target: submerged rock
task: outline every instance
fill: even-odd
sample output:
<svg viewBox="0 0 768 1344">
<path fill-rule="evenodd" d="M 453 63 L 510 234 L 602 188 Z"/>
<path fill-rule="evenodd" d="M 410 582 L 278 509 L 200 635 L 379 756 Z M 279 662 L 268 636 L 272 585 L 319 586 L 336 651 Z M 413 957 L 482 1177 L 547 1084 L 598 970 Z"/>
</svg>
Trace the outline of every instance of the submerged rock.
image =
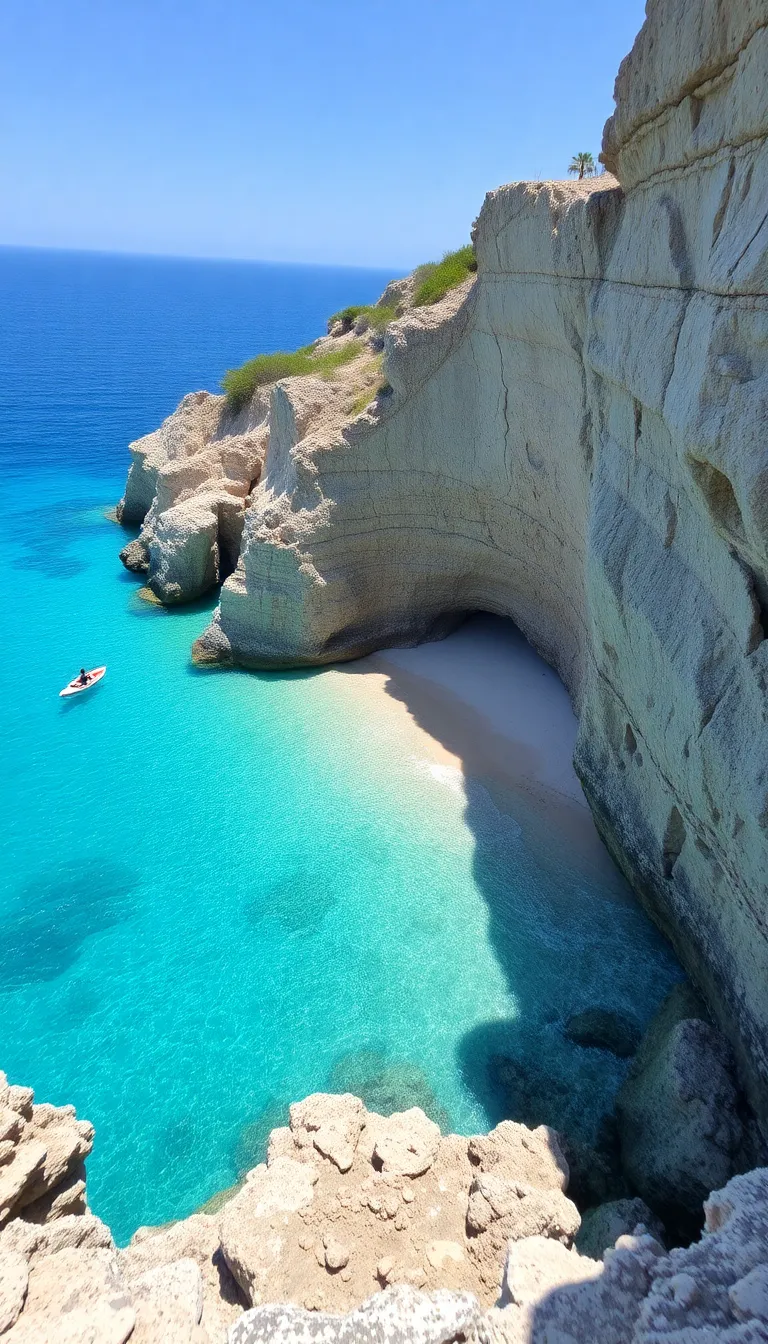
<svg viewBox="0 0 768 1344">
<path fill-rule="evenodd" d="M 637 1020 L 625 1013 L 599 1007 L 594 1007 L 572 1015 L 567 1021 L 565 1027 L 565 1034 L 568 1039 L 581 1046 L 607 1050 L 623 1058 L 633 1055 L 639 1045 L 642 1033 Z"/>
</svg>

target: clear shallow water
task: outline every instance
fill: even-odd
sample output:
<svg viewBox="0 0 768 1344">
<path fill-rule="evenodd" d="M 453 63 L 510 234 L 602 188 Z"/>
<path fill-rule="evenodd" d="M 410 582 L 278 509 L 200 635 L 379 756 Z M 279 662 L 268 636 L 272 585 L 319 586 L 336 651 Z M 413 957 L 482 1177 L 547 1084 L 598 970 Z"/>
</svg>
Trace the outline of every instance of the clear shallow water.
<svg viewBox="0 0 768 1344">
<path fill-rule="evenodd" d="M 300 345 L 320 332 L 328 311 L 377 296 L 388 277 L 369 273 L 0 251 L 0 559 L 5 579 L 5 625 L 0 687 L 5 710 L 0 749 L 0 1067 L 48 1101 L 73 1102 L 98 1130 L 88 1178 L 91 1204 L 124 1241 L 139 1224 L 185 1216 L 260 1157 L 260 1144 L 287 1102 L 324 1087 L 352 1088 L 380 1107 L 423 1103 L 442 1122 L 467 1133 L 499 1120 L 509 1099 L 509 1060 L 523 1065 L 536 1103 L 543 1077 L 563 1125 L 587 1138 L 625 1067 L 603 1052 L 577 1050 L 562 1038 L 562 1017 L 593 1002 L 629 1009 L 645 1020 L 680 970 L 663 942 L 615 877 L 582 868 L 562 837 L 534 835 L 540 823 L 513 800 L 500 812 L 479 783 L 460 789 L 394 746 L 383 752 L 371 707 L 328 674 L 198 674 L 189 666 L 189 645 L 208 619 L 205 607 L 167 614 L 137 602 L 135 581 L 118 564 L 121 534 L 102 514 L 121 492 L 127 440 L 153 427 L 193 386 L 215 387 L 224 368 L 261 349 Z M 75 703 L 60 702 L 56 692 L 82 663 L 110 667 L 103 685 Z"/>
</svg>

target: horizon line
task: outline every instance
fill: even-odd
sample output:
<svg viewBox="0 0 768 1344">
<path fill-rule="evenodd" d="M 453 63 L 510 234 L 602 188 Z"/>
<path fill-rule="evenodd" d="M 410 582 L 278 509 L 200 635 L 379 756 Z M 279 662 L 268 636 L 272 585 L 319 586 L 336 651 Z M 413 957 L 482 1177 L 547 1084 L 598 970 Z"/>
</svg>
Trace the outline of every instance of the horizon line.
<svg viewBox="0 0 768 1344">
<path fill-rule="evenodd" d="M 280 261 L 257 258 L 220 257 L 195 254 L 133 251 L 120 249 L 76 247 L 36 244 L 8 243 L 0 241 L 0 251 L 47 252 L 61 253 L 69 255 L 84 255 L 108 257 L 120 257 L 147 260 L 209 262 L 213 264 L 300 267 L 321 269 L 394 272 L 396 277 L 400 274 L 408 274 L 402 267 L 389 267 L 385 265 L 367 265 L 344 263 L 301 261 Z"/>
</svg>

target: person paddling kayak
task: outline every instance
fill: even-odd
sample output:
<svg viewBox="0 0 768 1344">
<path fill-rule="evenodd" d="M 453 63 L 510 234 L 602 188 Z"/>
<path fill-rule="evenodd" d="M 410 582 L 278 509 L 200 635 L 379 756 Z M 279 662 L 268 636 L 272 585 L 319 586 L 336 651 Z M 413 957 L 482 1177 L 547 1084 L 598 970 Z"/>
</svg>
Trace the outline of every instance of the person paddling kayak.
<svg viewBox="0 0 768 1344">
<path fill-rule="evenodd" d="M 88 669 L 81 668 L 79 675 L 64 688 L 59 694 L 63 697 L 73 696 L 79 694 L 98 683 L 106 672 L 106 666 Z"/>
</svg>

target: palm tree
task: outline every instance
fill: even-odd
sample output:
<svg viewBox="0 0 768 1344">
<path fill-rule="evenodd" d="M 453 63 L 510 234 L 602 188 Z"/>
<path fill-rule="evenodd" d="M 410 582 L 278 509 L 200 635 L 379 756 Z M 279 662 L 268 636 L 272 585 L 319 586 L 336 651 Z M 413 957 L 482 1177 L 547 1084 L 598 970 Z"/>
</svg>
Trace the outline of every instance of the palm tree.
<svg viewBox="0 0 768 1344">
<path fill-rule="evenodd" d="M 580 152 L 574 156 L 568 168 L 568 173 L 572 175 L 578 175 L 579 181 L 586 176 L 591 176 L 595 174 L 596 168 L 592 153 L 588 152 Z"/>
</svg>

